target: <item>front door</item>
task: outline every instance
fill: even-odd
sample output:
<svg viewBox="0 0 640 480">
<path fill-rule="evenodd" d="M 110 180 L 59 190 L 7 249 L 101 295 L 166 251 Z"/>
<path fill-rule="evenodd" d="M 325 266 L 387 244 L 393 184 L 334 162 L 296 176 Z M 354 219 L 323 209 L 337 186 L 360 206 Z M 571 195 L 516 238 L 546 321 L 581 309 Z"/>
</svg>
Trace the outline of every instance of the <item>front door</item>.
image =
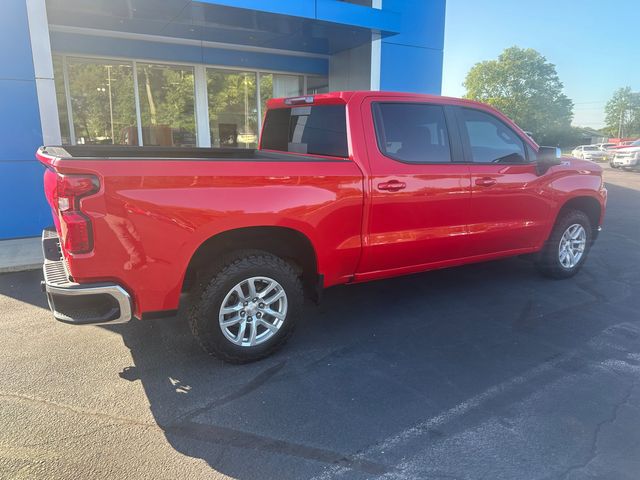
<svg viewBox="0 0 640 480">
<path fill-rule="evenodd" d="M 545 179 L 537 174 L 533 148 L 504 121 L 488 111 L 466 107 L 456 108 L 466 159 L 470 162 L 472 198 L 469 220 L 469 252 L 471 256 L 486 255 L 531 249 L 543 241 L 543 237 L 548 230 L 551 211 L 548 194 L 544 195 Z"/>
<path fill-rule="evenodd" d="M 453 115 L 443 105 L 436 103 L 412 102 L 406 97 L 376 101 L 374 97 L 364 101 L 362 107 L 370 175 L 365 213 L 363 256 L 359 268 L 359 278 L 375 278 L 376 274 L 405 273 L 420 270 L 429 265 L 464 257 L 468 248 L 467 225 L 471 193 L 469 166 L 461 163 L 462 152 Z"/>
</svg>

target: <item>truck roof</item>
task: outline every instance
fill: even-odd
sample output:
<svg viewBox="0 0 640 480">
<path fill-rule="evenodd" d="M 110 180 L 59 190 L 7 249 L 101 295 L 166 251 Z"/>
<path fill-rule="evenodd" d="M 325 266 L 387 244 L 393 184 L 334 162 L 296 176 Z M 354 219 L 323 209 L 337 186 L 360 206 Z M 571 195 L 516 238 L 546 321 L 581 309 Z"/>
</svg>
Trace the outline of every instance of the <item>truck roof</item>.
<svg viewBox="0 0 640 480">
<path fill-rule="evenodd" d="M 307 104 L 334 104 L 347 103 L 352 100 L 359 98 L 364 98 L 372 96 L 392 99 L 409 98 L 415 99 L 418 98 L 426 102 L 447 104 L 466 105 L 494 110 L 494 108 L 484 103 L 467 99 L 437 95 L 406 92 L 386 91 L 356 90 L 348 91 L 335 91 L 327 93 L 305 95 L 293 97 L 283 97 L 270 99 L 267 103 L 267 108 L 281 108 Z"/>
<path fill-rule="evenodd" d="M 274 98 L 267 102 L 267 109 L 290 108 L 295 106 L 314 105 L 333 105 L 361 101 L 369 97 L 374 97 L 378 99 L 388 99 L 389 101 L 407 99 L 445 105 L 467 106 L 486 111 L 499 117 L 514 129 L 522 134 L 524 139 L 533 147 L 537 149 L 538 145 L 532 137 L 525 132 L 513 121 L 498 109 L 488 104 L 473 100 L 436 95 L 404 92 L 360 90 L 341 91 L 292 97 Z"/>
</svg>

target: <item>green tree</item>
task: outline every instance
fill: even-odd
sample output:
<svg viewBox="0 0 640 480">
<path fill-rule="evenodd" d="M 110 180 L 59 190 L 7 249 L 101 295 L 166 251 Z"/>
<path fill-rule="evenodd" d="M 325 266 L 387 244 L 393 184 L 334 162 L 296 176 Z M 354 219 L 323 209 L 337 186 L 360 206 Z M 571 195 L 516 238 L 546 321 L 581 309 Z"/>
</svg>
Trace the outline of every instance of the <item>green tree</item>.
<svg viewBox="0 0 640 480">
<path fill-rule="evenodd" d="M 548 62 L 545 57 L 533 49 L 524 49 L 514 46 L 503 51 L 496 60 L 483 61 L 473 66 L 467 75 L 464 84 L 467 91 L 465 98 L 481 101 L 497 108 L 512 119 L 523 129 L 531 132 L 538 143 L 549 145 L 558 145 L 571 129 L 570 125 L 573 115 L 573 103 L 563 92 L 563 85 L 559 78 L 554 65 Z"/>
<path fill-rule="evenodd" d="M 632 92 L 631 87 L 624 87 L 615 91 L 612 97 L 607 103 L 605 107 L 605 121 L 606 125 L 605 129 L 611 137 L 629 137 L 640 136 L 640 93 Z"/>
</svg>

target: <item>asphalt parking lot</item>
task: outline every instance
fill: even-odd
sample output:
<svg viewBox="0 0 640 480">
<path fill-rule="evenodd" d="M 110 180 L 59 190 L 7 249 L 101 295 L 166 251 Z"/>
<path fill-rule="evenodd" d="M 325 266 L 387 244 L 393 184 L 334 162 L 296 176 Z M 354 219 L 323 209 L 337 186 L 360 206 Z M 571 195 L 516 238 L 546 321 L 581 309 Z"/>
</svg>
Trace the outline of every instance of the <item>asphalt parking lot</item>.
<svg viewBox="0 0 640 480">
<path fill-rule="evenodd" d="M 203 355 L 180 319 L 138 322 L 108 327 L 71 327 L 53 321 L 39 288 L 39 271 L 0 275 L 0 323 L 3 337 L 0 352 L 0 478 L 23 479 L 155 479 L 236 478 L 252 480 L 313 478 L 318 479 L 402 478 L 421 479 L 638 479 L 640 468 L 640 173 L 608 171 L 609 209 L 605 227 L 584 268 L 573 280 L 553 281 L 539 277 L 530 262 L 514 259 L 329 290 L 321 306 L 308 305 L 303 323 L 284 351 L 262 362 L 244 366 L 228 366 Z"/>
</svg>

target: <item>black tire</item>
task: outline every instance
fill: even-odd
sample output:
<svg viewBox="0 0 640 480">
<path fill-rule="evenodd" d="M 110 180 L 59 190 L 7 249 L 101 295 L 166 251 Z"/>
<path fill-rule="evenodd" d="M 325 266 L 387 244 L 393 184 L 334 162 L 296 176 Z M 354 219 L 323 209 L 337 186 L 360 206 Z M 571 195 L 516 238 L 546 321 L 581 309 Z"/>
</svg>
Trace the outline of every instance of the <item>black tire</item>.
<svg viewBox="0 0 640 480">
<path fill-rule="evenodd" d="M 189 322 L 192 333 L 204 351 L 228 363 L 241 364 L 259 360 L 270 355 L 282 347 L 291 336 L 295 328 L 303 306 L 303 289 L 299 274 L 290 263 L 270 253 L 259 251 L 247 251 L 229 257 L 222 262 L 211 272 L 202 276 L 199 289 L 195 294 L 189 313 Z M 275 334 L 263 343 L 253 346 L 242 346 L 232 343 L 224 334 L 219 322 L 219 312 L 226 295 L 239 283 L 251 277 L 267 277 L 278 282 L 286 292 L 287 308 L 285 320 Z"/>
<path fill-rule="evenodd" d="M 578 210 L 567 210 L 560 213 L 552 232 L 543 249 L 540 254 L 537 264 L 538 269 L 543 275 L 551 278 L 562 279 L 569 278 L 575 275 L 580 269 L 586 260 L 593 238 L 593 232 L 591 223 L 588 216 L 582 211 Z M 561 239 L 566 230 L 571 226 L 579 223 L 584 229 L 586 234 L 586 243 L 581 257 L 575 266 L 571 268 L 566 267 L 560 262 L 559 249 Z"/>
</svg>

